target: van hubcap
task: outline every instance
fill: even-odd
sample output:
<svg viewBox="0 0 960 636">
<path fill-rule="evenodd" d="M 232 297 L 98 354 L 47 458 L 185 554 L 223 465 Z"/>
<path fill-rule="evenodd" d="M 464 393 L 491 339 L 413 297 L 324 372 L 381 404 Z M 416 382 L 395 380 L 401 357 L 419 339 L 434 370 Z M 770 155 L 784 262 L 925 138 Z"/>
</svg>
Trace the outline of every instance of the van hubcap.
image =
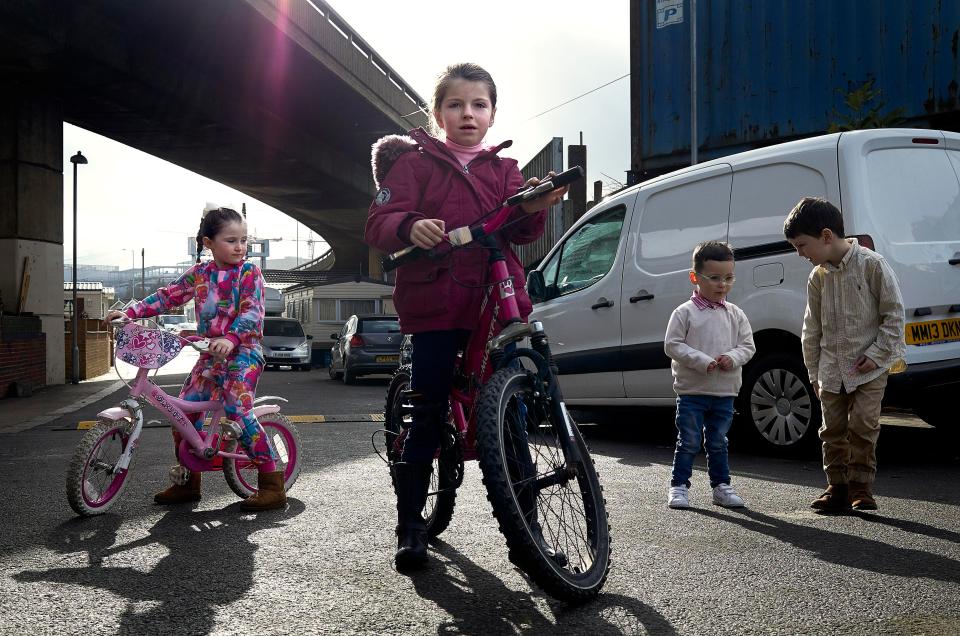
<svg viewBox="0 0 960 636">
<path fill-rule="evenodd" d="M 812 414 L 811 397 L 801 379 L 790 371 L 783 369 L 771 369 L 760 376 L 754 385 L 750 397 L 751 418 L 759 433 L 770 443 L 780 446 L 787 446 L 797 443 L 809 430 Z"/>
</svg>

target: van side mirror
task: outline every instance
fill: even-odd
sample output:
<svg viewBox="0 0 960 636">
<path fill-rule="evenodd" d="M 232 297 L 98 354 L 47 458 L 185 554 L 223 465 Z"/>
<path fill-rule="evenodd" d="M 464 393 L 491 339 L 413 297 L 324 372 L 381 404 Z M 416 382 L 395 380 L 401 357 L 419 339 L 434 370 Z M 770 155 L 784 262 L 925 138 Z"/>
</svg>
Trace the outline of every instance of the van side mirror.
<svg viewBox="0 0 960 636">
<path fill-rule="evenodd" d="M 337 340 L 339 339 L 339 335 L 338 333 L 334 333 L 329 337 L 333 340 Z"/>
<path fill-rule="evenodd" d="M 306 336 L 307 340 L 312 340 L 314 338 L 313 335 L 307 334 Z"/>
<path fill-rule="evenodd" d="M 546 286 L 544 277 L 541 271 L 536 269 L 529 272 L 526 285 L 528 294 L 531 300 L 534 304 L 548 300 L 546 292 Z"/>
</svg>

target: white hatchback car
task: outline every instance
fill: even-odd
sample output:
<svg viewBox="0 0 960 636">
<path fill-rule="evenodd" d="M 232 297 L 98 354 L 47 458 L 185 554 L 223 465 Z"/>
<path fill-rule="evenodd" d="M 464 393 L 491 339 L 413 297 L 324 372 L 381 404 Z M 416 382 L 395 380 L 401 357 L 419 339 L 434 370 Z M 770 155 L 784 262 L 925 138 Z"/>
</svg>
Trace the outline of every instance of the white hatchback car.
<svg viewBox="0 0 960 636">
<path fill-rule="evenodd" d="M 692 289 L 687 277 L 695 244 L 708 239 L 726 240 L 735 248 L 737 281 L 729 296 L 750 318 L 758 353 L 745 368 L 737 408 L 741 422 L 775 448 L 787 449 L 814 435 L 822 419 L 801 358 L 800 338 L 810 264 L 799 257 L 784 239 L 781 226 L 787 214 L 802 196 L 823 196 L 843 211 L 846 234 L 884 255 L 898 277 L 905 303 L 908 371 L 890 377 L 885 404 L 910 408 L 931 424 L 948 424 L 949 396 L 960 380 L 960 134 L 931 130 L 885 129 L 826 135 L 737 154 L 690 167 L 628 188 L 597 205 L 576 223 L 530 275 L 527 285 L 535 304 L 531 320 L 542 320 L 550 337 L 565 399 L 571 406 L 674 405 L 670 361 L 663 351 L 664 334 L 671 311 L 690 297 Z"/>
</svg>

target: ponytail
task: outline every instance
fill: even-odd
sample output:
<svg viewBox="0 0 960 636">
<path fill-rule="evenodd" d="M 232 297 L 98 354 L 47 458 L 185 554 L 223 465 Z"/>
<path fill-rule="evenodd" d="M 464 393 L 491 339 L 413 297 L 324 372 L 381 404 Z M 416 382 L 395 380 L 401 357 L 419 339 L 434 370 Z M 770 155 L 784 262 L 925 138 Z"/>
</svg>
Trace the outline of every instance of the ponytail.
<svg viewBox="0 0 960 636">
<path fill-rule="evenodd" d="M 230 222 L 236 222 L 243 223 L 244 219 L 240 214 L 231 208 L 219 207 L 204 212 L 202 216 L 198 232 L 196 237 L 197 245 L 197 263 L 200 263 L 200 256 L 203 249 L 203 238 L 214 239 L 219 233 L 224 225 Z"/>
</svg>

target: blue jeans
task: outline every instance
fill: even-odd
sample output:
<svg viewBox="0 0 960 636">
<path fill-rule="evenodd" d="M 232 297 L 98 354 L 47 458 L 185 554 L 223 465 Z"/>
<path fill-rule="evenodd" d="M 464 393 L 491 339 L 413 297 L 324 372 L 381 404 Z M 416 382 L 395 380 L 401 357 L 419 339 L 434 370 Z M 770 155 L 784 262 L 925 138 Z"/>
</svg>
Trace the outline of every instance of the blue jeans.
<svg viewBox="0 0 960 636">
<path fill-rule="evenodd" d="M 723 483 L 730 484 L 726 435 L 732 423 L 734 396 L 682 395 L 677 398 L 676 424 L 678 431 L 678 437 L 674 458 L 671 486 L 690 485 L 694 460 L 704 440 L 711 488 Z"/>
</svg>

